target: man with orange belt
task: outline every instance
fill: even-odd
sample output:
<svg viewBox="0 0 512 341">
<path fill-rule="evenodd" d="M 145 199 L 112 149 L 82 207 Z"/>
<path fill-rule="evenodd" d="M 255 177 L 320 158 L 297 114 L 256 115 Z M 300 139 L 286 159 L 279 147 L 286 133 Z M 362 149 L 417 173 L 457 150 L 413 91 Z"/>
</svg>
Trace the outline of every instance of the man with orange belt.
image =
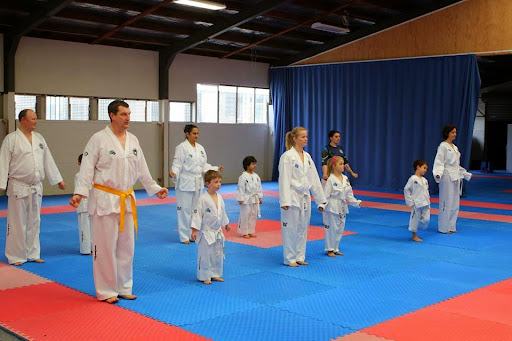
<svg viewBox="0 0 512 341">
<path fill-rule="evenodd" d="M 115 303 L 119 301 L 118 297 L 131 300 L 137 297 L 132 294 L 133 278 L 134 231 L 137 227 L 137 219 L 133 187 L 137 180 L 141 182 L 149 195 L 156 194 L 161 200 L 168 195 L 168 189 L 160 186 L 152 179 L 138 140 L 135 136 L 127 131 L 130 121 L 130 112 L 129 106 L 125 101 L 116 100 L 109 104 L 108 108 L 111 125 L 93 135 L 84 150 L 82 164 L 73 196 L 69 201 L 72 206 L 77 207 L 84 196 L 88 198 L 88 211 L 92 218 L 93 252 L 93 272 L 97 298 L 108 303 Z M 95 185 L 89 192 L 91 182 Z"/>
</svg>

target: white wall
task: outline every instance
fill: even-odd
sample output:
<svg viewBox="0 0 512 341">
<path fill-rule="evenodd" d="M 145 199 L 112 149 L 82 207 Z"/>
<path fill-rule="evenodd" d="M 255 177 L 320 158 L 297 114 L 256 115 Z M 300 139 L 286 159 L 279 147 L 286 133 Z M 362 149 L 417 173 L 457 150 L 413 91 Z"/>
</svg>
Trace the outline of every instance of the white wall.
<svg viewBox="0 0 512 341">
<path fill-rule="evenodd" d="M 158 52 L 59 41 L 26 37 L 22 37 L 16 55 L 16 66 L 15 89 L 17 93 L 105 97 L 110 98 L 158 99 Z"/>
<path fill-rule="evenodd" d="M 230 59 L 222 59 L 182 54 L 178 54 L 174 60 L 169 71 L 169 99 L 177 101 L 189 101 L 193 102 L 197 100 L 196 83 L 211 84 L 216 84 L 268 88 L 268 71 L 269 65 L 265 63 L 249 62 Z"/>
</svg>

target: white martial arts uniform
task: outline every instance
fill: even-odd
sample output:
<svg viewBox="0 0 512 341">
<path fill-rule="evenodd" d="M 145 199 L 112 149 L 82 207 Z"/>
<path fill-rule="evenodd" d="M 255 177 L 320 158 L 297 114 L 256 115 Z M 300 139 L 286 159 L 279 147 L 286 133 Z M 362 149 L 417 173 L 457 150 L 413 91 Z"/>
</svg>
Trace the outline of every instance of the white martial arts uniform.
<svg viewBox="0 0 512 341">
<path fill-rule="evenodd" d="M 263 197 L 263 194 L 260 177 L 255 173 L 250 174 L 246 171 L 239 177 L 238 184 L 236 201 L 243 201 L 243 203 L 240 207 L 240 211 L 238 229 L 238 234 L 242 235 L 255 234 L 256 221 L 258 217 L 261 217 L 259 200 Z"/>
<path fill-rule="evenodd" d="M 40 215 L 43 187 L 42 182 L 46 174 L 51 185 L 59 184 L 63 180 L 49 149 L 42 135 L 36 132 L 32 132 L 32 145 L 20 129 L 5 136 L 0 151 L 0 189 L 7 189 L 8 200 L 7 231 L 5 251 L 9 264 L 20 262 L 33 261 L 40 258 L 40 243 L 39 239 L 40 225 Z"/>
<path fill-rule="evenodd" d="M 284 264 L 288 265 L 296 262 L 305 260 L 307 233 L 311 215 L 311 200 L 310 191 L 313 193 L 315 201 L 319 207 L 324 207 L 326 200 L 315 165 L 309 153 L 304 150 L 304 164 L 297 151 L 293 147 L 281 155 L 279 166 L 279 189 L 281 213 L 281 224 L 283 244 L 283 252 Z M 283 209 L 284 206 L 289 206 L 288 210 Z"/>
<path fill-rule="evenodd" d="M 340 181 L 340 179 L 333 174 L 331 174 L 326 182 L 324 189 L 327 202 L 323 215 L 323 219 L 325 228 L 325 251 L 330 252 L 339 252 L 339 244 L 342 238 L 345 227 L 346 216 L 349 212 L 347 202 L 351 205 L 359 208 L 362 201 L 355 198 L 347 176 L 342 175 L 344 181 Z"/>
<path fill-rule="evenodd" d="M 134 228 L 131 201 L 126 197 L 126 208 L 124 222 L 124 231 L 120 233 L 120 196 L 94 188 L 90 189 L 92 183 L 102 185 L 123 192 L 129 191 L 133 187 L 137 180 L 141 182 L 149 195 L 157 194 L 162 188 L 152 179 L 138 140 L 133 134 L 126 132 L 126 140 L 124 149 L 108 125 L 104 130 L 98 132 L 92 136 L 84 150 L 81 168 L 74 193 L 89 197 L 88 211 L 92 218 L 93 260 L 93 272 L 97 298 L 101 300 L 120 295 L 132 295 L 133 278 Z"/>
<path fill-rule="evenodd" d="M 427 228 L 430 220 L 430 200 L 428 182 L 425 177 L 419 177 L 413 174 L 408 180 L 404 188 L 404 193 L 406 205 L 412 207 L 408 230 L 412 232 L 417 232 L 418 229 L 423 230 Z"/>
<path fill-rule="evenodd" d="M 456 223 L 459 210 L 460 198 L 462 187 L 462 179 L 469 181 L 472 175 L 467 170 L 460 166 L 460 153 L 457 146 L 453 145 L 453 149 L 447 142 L 442 142 L 438 148 L 434 163 L 433 170 L 434 179 L 439 185 L 439 205 L 438 230 L 443 233 L 456 231 Z M 439 180 L 436 176 L 440 176 Z"/>
<path fill-rule="evenodd" d="M 225 238 L 221 227 L 226 226 L 229 222 L 225 209 L 225 205 L 221 196 L 217 193 L 217 206 L 209 193 L 203 193 L 200 197 L 191 217 L 191 227 L 199 231 L 195 242 L 198 244 L 197 275 L 198 280 L 203 281 L 210 280 L 215 277 L 222 277 L 223 271 L 224 249 L 224 242 Z"/>
<path fill-rule="evenodd" d="M 175 153 L 171 170 L 177 175 L 173 180 L 175 183 L 175 188 L 177 203 L 178 226 L 180 242 L 185 242 L 190 240 L 191 229 L 190 228 L 190 221 L 193 208 L 197 205 L 198 199 L 202 192 L 204 186 L 202 177 L 205 172 L 209 170 L 218 170 L 218 167 L 207 164 L 207 156 L 204 148 L 200 144 L 196 143 L 194 148 L 187 139 L 175 148 Z"/>
<path fill-rule="evenodd" d="M 79 238 L 80 254 L 90 254 L 92 251 L 92 229 L 91 218 L 88 212 L 88 199 L 84 197 L 77 208 Z M 77 186 L 77 182 L 79 174 L 78 172 L 75 176 L 75 187 Z"/>
</svg>

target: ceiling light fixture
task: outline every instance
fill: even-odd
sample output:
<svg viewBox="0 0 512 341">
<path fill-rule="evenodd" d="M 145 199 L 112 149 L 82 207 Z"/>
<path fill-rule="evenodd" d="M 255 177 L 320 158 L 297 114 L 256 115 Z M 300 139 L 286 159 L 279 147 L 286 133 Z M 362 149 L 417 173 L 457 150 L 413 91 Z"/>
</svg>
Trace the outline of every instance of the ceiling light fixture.
<svg viewBox="0 0 512 341">
<path fill-rule="evenodd" d="M 348 34 L 350 31 L 350 29 L 342 27 L 326 24 L 320 22 L 316 22 L 311 25 L 311 28 L 315 29 L 329 32 L 337 34 Z"/>
<path fill-rule="evenodd" d="M 196 7 L 213 10 L 218 10 L 225 9 L 226 5 L 224 4 L 206 0 L 175 0 L 174 3 L 189 6 Z"/>
</svg>

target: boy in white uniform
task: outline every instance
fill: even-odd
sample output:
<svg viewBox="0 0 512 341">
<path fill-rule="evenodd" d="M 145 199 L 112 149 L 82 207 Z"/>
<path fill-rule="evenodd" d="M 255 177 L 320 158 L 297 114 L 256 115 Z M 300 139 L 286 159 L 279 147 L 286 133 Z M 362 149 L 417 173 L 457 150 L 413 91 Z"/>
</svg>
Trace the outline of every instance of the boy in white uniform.
<svg viewBox="0 0 512 341">
<path fill-rule="evenodd" d="M 92 255 L 92 228 L 90 216 L 88 212 L 88 199 L 84 197 L 77 208 L 78 223 L 79 237 L 80 253 L 84 255 Z M 78 165 L 80 168 L 82 162 L 83 154 L 80 154 L 78 158 Z M 74 180 L 75 187 L 77 187 L 79 172 L 75 176 L 75 182 Z"/>
<path fill-rule="evenodd" d="M 423 160 L 415 160 L 413 166 L 415 170 L 415 174 L 410 177 L 404 188 L 404 194 L 407 207 L 411 205 L 412 209 L 409 224 L 409 229 L 412 233 L 412 240 L 418 242 L 423 241 L 417 235 L 418 228 L 419 229 L 423 230 L 427 228 L 430 220 L 430 200 L 428 182 L 424 176 L 428 168 L 427 163 Z"/>
<path fill-rule="evenodd" d="M 327 173 L 329 176 L 324 187 L 327 203 L 323 215 L 325 230 L 325 250 L 330 258 L 339 255 L 344 255 L 339 250 L 339 244 L 342 238 L 345 227 L 346 216 L 349 212 L 347 202 L 351 205 L 359 208 L 362 201 L 355 198 L 347 176 L 343 174 L 345 167 L 344 158 L 340 156 L 334 156 L 327 161 Z"/>
<path fill-rule="evenodd" d="M 224 246 L 225 237 L 222 231 L 223 226 L 229 231 L 228 225 L 229 221 L 225 210 L 225 205 L 222 197 L 217 193 L 221 186 L 222 176 L 219 171 L 210 170 L 204 175 L 204 180 L 207 187 L 207 192 L 201 195 L 191 217 L 191 236 L 198 245 L 197 278 L 205 284 L 211 284 L 211 281 L 225 281 L 222 277 L 223 272 Z"/>
<path fill-rule="evenodd" d="M 238 234 L 246 238 L 256 237 L 255 229 L 257 218 L 261 217 L 259 205 L 263 203 L 262 199 L 263 195 L 260 177 L 254 172 L 258 161 L 252 156 L 246 156 L 243 161 L 243 165 L 245 172 L 239 177 L 237 191 L 237 200 L 240 206 L 240 211 L 238 229 Z"/>
</svg>

